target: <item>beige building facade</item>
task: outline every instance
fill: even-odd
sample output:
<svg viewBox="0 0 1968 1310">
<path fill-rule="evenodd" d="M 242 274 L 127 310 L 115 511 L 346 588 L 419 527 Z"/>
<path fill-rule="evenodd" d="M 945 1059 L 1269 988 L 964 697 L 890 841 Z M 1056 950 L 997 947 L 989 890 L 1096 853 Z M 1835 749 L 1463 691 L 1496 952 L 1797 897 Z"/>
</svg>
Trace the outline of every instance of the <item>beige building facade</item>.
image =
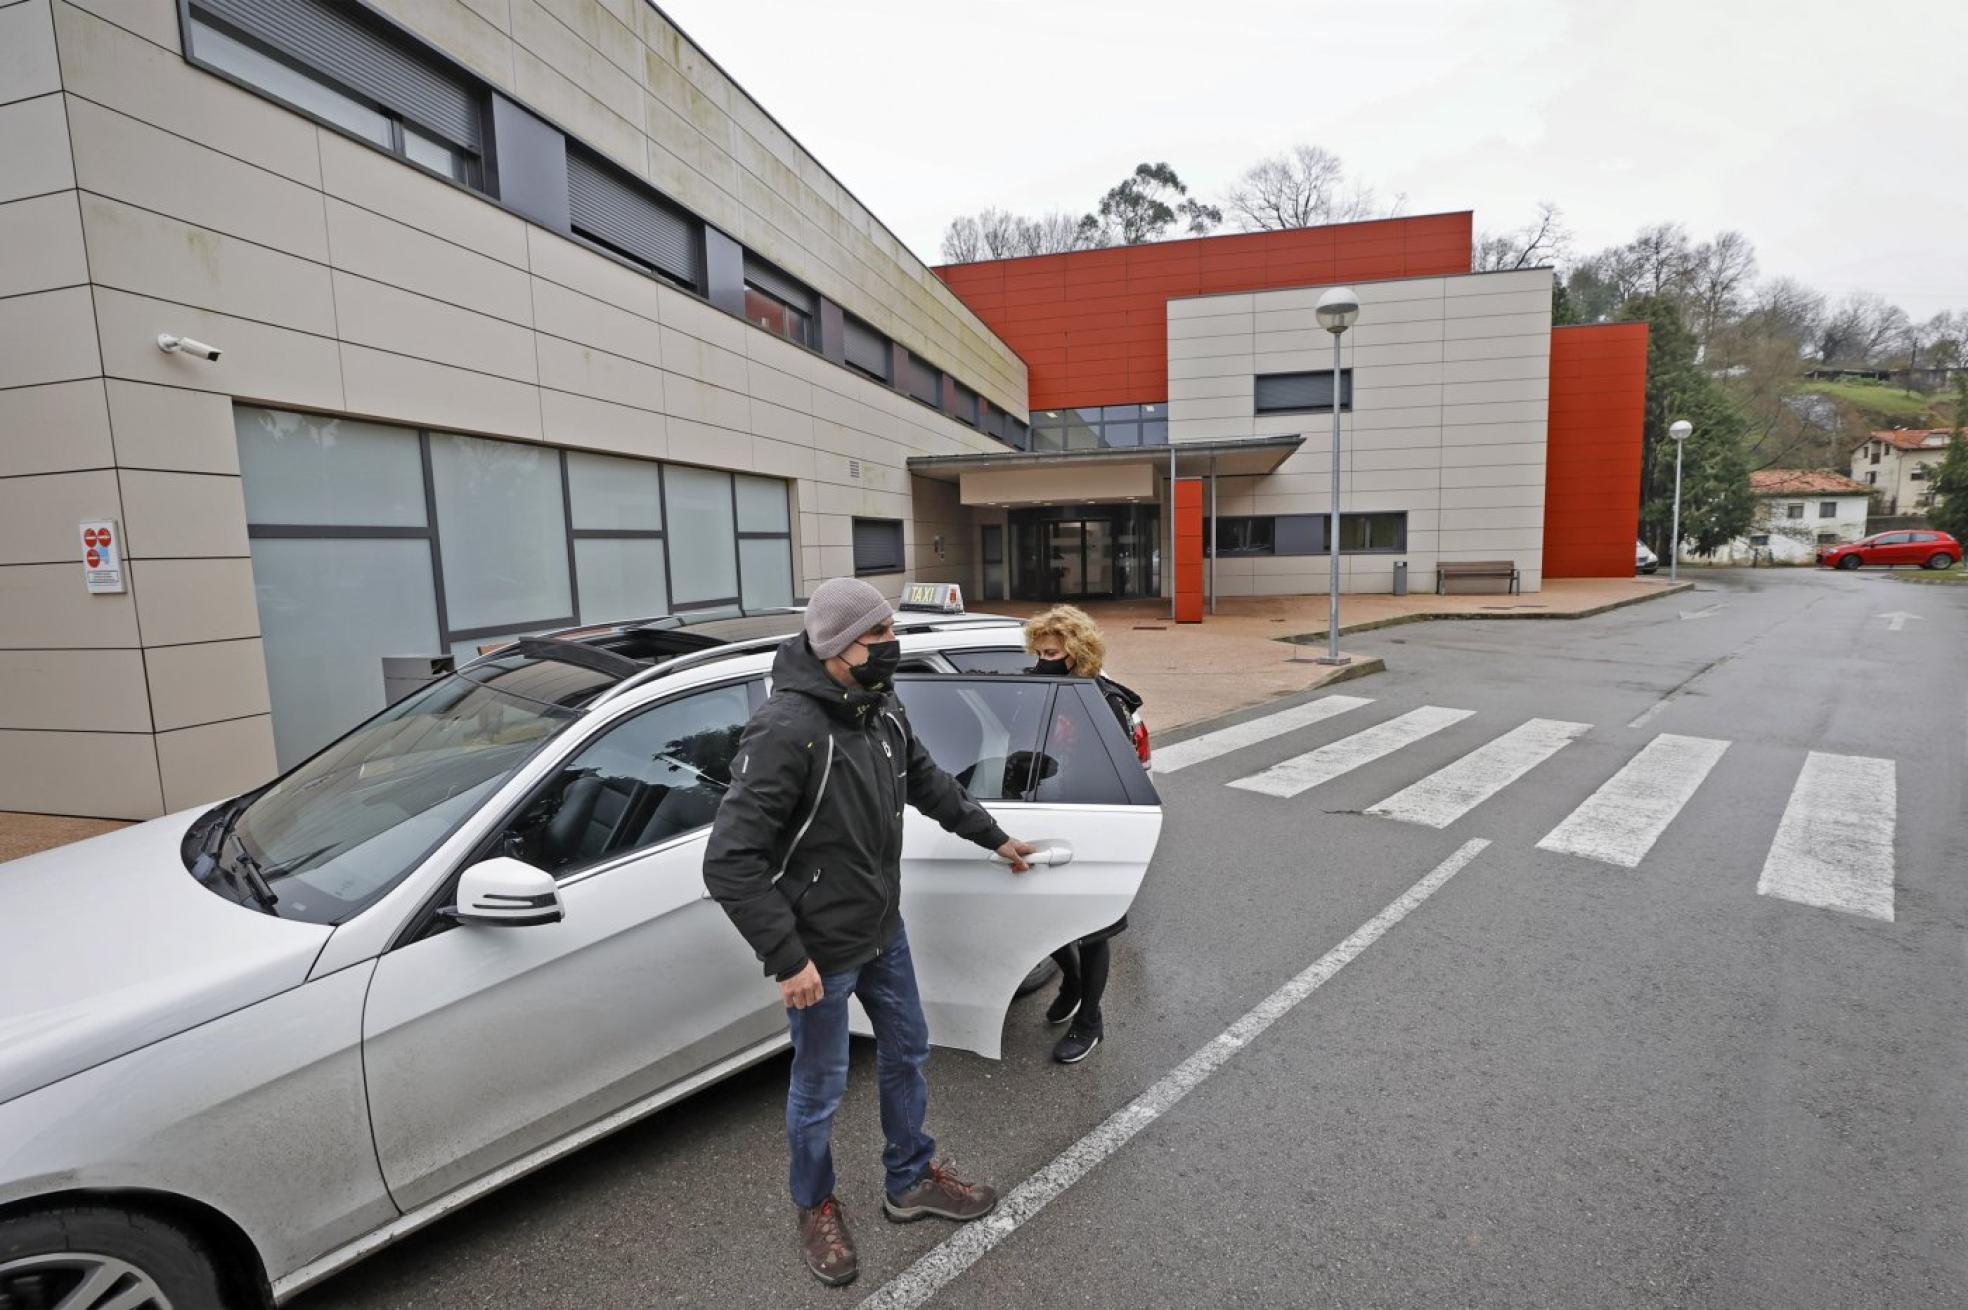
<svg viewBox="0 0 1968 1310">
<path fill-rule="evenodd" d="M 899 555 L 874 580 L 970 579 L 976 544 L 954 496 L 913 494 L 907 458 L 1001 449 L 1024 419 L 1025 365 L 766 113 L 643 0 L 395 0 L 383 6 L 154 0 L 13 0 L 0 17 L 0 809 L 143 818 L 251 788 L 383 703 L 380 657 L 466 651 L 490 632 L 620 617 L 637 604 L 786 603 L 827 575 L 856 572 L 857 546 Z M 118 524 L 126 589 L 92 594 L 83 583 L 81 524 Z M 254 27 L 256 8 L 298 12 L 333 79 Z M 642 242 L 655 222 L 689 233 L 692 286 Z M 159 349 L 160 334 L 219 347 L 216 361 Z M 446 118 L 446 94 L 472 104 L 473 123 Z"/>
</svg>

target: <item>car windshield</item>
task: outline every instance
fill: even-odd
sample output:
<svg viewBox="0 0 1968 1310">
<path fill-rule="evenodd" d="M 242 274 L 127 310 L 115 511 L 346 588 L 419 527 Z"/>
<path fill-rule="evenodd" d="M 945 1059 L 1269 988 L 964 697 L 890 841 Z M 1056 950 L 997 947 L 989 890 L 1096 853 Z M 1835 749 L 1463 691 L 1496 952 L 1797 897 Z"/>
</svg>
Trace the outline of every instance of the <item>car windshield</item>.
<svg viewBox="0 0 1968 1310">
<path fill-rule="evenodd" d="M 535 751 L 576 717 L 578 708 L 615 679 L 579 666 L 515 656 L 475 664 L 392 706 L 291 772 L 244 806 L 216 854 L 221 868 L 242 877 L 249 867 L 262 875 L 277 898 L 268 908 L 279 916 L 320 923 L 338 923 L 385 893 L 453 830 Z M 189 864 L 230 809 L 222 806 L 188 834 L 186 853 Z"/>
</svg>

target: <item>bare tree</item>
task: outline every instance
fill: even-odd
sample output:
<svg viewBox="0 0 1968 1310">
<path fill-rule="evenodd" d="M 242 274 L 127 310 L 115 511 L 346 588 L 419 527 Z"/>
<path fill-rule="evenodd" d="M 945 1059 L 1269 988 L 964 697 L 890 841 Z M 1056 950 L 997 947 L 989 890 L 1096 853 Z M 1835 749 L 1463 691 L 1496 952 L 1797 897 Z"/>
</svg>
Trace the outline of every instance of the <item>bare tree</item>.
<svg viewBox="0 0 1968 1310">
<path fill-rule="evenodd" d="M 980 223 L 974 216 L 964 215 L 951 220 L 947 226 L 941 242 L 941 254 L 945 263 L 952 264 L 975 262 L 984 258 L 984 246 Z"/>
<path fill-rule="evenodd" d="M 1798 353 L 1816 342 L 1825 314 L 1824 297 L 1794 279 L 1779 277 L 1762 282 L 1751 295 L 1747 312 L 1739 327 L 1746 334 L 1788 341 Z"/>
<path fill-rule="evenodd" d="M 1481 272 L 1520 269 L 1558 263 L 1564 259 L 1569 251 L 1570 233 L 1563 223 L 1561 211 L 1552 202 L 1539 202 L 1536 220 L 1522 227 L 1505 233 L 1479 233 L 1472 251 L 1472 271 Z"/>
<path fill-rule="evenodd" d="M 992 206 L 972 215 L 964 215 L 950 221 L 942 241 L 942 256 L 946 263 L 963 263 L 1076 250 L 1106 244 L 1098 225 L 1089 228 L 1086 221 L 1055 210 L 1033 220 Z"/>
<path fill-rule="evenodd" d="M 1244 231 L 1283 230 L 1393 216 L 1401 209 L 1405 198 L 1397 196 L 1391 204 L 1382 205 L 1372 189 L 1358 183 L 1348 186 L 1340 157 L 1320 146 L 1301 144 L 1284 153 L 1264 159 L 1247 169 L 1225 197 L 1225 205 Z"/>
<path fill-rule="evenodd" d="M 1753 246 L 1740 231 L 1724 231 L 1694 251 L 1689 290 L 1691 324 L 1706 358 L 1710 353 L 1719 333 L 1742 317 L 1744 299 L 1757 265 Z"/>
<path fill-rule="evenodd" d="M 1816 347 L 1817 357 L 1827 365 L 1867 366 L 1883 362 L 1889 346 L 1904 341 L 1907 317 L 1904 311 L 1875 293 L 1861 292 L 1849 295 L 1824 319 L 1819 329 Z"/>
</svg>

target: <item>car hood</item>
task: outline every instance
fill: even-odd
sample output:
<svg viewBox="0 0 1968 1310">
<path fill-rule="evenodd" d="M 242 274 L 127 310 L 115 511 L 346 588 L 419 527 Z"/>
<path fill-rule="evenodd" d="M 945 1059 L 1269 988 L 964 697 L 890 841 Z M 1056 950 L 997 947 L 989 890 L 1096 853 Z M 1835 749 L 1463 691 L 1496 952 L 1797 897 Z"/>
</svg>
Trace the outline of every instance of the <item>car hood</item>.
<svg viewBox="0 0 1968 1310">
<path fill-rule="evenodd" d="M 191 878 L 180 857 L 180 842 L 200 810 L 170 816 L 0 865 L 0 1103 L 132 1050 L 300 984 L 333 928 L 278 919 L 215 894 Z"/>
</svg>

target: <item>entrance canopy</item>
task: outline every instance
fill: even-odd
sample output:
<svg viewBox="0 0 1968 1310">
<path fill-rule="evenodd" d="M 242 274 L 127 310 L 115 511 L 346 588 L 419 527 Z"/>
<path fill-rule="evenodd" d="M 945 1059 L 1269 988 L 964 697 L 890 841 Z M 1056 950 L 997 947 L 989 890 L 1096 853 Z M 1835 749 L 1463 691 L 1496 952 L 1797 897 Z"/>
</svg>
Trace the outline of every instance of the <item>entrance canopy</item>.
<svg viewBox="0 0 1968 1310">
<path fill-rule="evenodd" d="M 907 463 L 911 474 L 960 484 L 960 499 L 964 505 L 1011 506 L 1151 499 L 1158 495 L 1158 479 L 1172 472 L 1175 477 L 1264 475 L 1273 472 L 1304 443 L 1301 435 L 1289 435 L 1171 443 L 1167 445 L 1050 452 L 1014 452 L 912 457 Z"/>
</svg>

